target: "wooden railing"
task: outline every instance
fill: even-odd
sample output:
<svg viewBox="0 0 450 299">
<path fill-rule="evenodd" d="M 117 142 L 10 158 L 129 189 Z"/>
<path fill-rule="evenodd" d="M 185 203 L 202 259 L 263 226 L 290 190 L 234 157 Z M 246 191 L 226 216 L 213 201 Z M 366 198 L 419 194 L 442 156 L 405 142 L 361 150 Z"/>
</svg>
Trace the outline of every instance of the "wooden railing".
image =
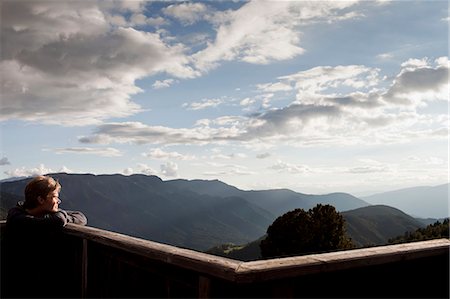
<svg viewBox="0 0 450 299">
<path fill-rule="evenodd" d="M 369 297 L 398 297 L 449 298 L 449 254 L 450 240 L 444 239 L 418 242 L 284 258 L 243 262 L 145 240 L 95 228 L 73 225 L 68 225 L 64 230 L 64 237 L 70 249 L 65 263 L 72 266 L 72 280 L 66 289 L 67 297 L 98 298 L 136 297 L 169 298 L 175 297 L 190 298 L 228 297 L 247 298 L 287 298 L 300 297 L 304 298 Z"/>
</svg>

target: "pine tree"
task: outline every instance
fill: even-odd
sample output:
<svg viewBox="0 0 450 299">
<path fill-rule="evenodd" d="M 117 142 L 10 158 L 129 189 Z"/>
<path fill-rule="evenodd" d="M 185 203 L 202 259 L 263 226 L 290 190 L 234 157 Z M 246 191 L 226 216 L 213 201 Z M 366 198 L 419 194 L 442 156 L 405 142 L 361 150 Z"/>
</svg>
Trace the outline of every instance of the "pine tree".
<svg viewBox="0 0 450 299">
<path fill-rule="evenodd" d="M 263 258 L 299 255 L 352 248 L 353 246 L 351 240 L 345 235 L 345 219 L 330 205 L 323 205 L 319 204 L 306 212 L 302 209 L 297 209 L 290 211 L 279 217 L 268 227 L 266 239 L 262 240 L 260 245 Z"/>
</svg>

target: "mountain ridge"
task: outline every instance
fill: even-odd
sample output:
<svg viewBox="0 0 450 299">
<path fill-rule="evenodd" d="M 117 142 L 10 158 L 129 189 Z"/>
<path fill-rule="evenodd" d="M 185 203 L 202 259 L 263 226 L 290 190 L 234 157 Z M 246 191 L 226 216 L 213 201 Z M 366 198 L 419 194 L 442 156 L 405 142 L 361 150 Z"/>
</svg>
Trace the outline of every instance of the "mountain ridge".
<svg viewBox="0 0 450 299">
<path fill-rule="evenodd" d="M 342 212 L 371 206 L 370 204 L 349 194 L 339 192 L 321 195 L 303 194 L 287 189 L 251 190 L 245 191 L 218 180 L 171 180 L 165 181 L 158 177 L 139 174 L 127 176 L 116 174 L 103 175 L 55 173 L 50 175 L 59 180 L 62 185 L 60 197 L 62 201 L 61 208 L 69 210 L 79 210 L 86 214 L 90 226 L 96 227 L 162 243 L 203 251 L 215 246 L 227 243 L 244 244 L 261 237 L 274 220 L 286 212 L 298 208 L 308 210 L 319 203 L 334 205 L 337 211 Z M 16 204 L 17 200 L 22 197 L 24 188 L 29 178 L 21 180 L 9 182 L 0 182 L 1 198 L 0 211 L 3 217 L 7 210 Z"/>
<path fill-rule="evenodd" d="M 246 243 L 263 235 L 274 219 L 289 209 L 298 208 L 309 208 L 322 200 L 332 200 L 332 196 L 328 198 L 323 196 L 307 195 L 288 190 L 245 191 L 217 180 L 210 181 L 202 180 L 175 180 L 163 181 L 160 177 L 138 174 L 127 176 L 116 174 L 101 175 L 85 174 L 52 173 L 48 174 L 61 182 L 62 188 L 60 195 L 61 208 L 69 210 L 81 210 L 88 218 L 88 225 L 159 242 L 199 250 L 205 250 L 219 244 L 230 242 L 235 243 Z M 17 198 L 22 196 L 28 179 L 0 183 L 2 213 L 16 204 Z M 357 207 L 368 204 L 349 195 L 340 196 L 336 197 L 337 209 L 349 206 Z"/>
<path fill-rule="evenodd" d="M 450 184 L 442 184 L 434 186 L 420 186 L 389 191 L 387 192 L 377 193 L 370 196 L 360 197 L 365 201 L 371 204 L 383 204 L 398 208 L 408 214 L 418 218 L 435 218 L 439 219 L 449 217 L 450 213 L 449 206 L 449 192 Z"/>
</svg>

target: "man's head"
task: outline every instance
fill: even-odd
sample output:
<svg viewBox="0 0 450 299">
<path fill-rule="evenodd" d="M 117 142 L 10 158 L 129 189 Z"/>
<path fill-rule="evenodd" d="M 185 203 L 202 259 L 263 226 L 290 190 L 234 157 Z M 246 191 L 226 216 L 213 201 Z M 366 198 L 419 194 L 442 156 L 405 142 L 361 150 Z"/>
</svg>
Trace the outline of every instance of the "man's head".
<svg viewBox="0 0 450 299">
<path fill-rule="evenodd" d="M 58 206 L 60 202 L 59 197 L 59 193 L 61 186 L 58 181 L 48 176 L 37 176 L 28 183 L 25 188 L 25 199 L 24 208 L 29 210 L 33 209 L 37 209 L 41 212 L 54 212 L 58 211 Z"/>
</svg>

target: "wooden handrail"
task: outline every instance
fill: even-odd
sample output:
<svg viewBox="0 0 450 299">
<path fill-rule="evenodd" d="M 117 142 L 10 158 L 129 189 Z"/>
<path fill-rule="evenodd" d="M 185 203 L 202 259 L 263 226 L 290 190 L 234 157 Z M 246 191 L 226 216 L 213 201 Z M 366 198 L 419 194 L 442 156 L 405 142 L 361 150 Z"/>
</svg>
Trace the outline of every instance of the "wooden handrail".
<svg viewBox="0 0 450 299">
<path fill-rule="evenodd" d="M 67 233 L 85 239 L 123 250 L 132 253 L 195 271 L 227 280 L 240 283 L 256 281 L 260 281 L 341 270 L 358 267 L 388 263 L 440 255 L 448 251 L 450 247 L 450 239 L 442 239 L 382 246 L 300 256 L 243 262 L 182 248 L 132 237 L 95 228 L 75 225 L 67 225 L 66 229 Z"/>
<path fill-rule="evenodd" d="M 155 242 L 87 226 L 68 224 L 65 229 L 66 233 L 81 239 L 97 243 L 154 260 L 159 261 L 182 268 L 192 270 L 204 275 L 220 278 L 231 282 L 244 283 L 286 278 L 312 274 L 329 272 L 373 265 L 377 265 L 414 259 L 441 255 L 449 252 L 450 244 L 450 239 L 442 239 L 374 247 L 292 257 L 281 258 L 244 262 Z M 5 222 L 0 220 L 0 226 L 4 226 Z"/>
<path fill-rule="evenodd" d="M 180 267 L 192 270 L 228 280 L 234 281 L 237 269 L 242 262 L 217 256 L 182 248 L 133 237 L 122 234 L 86 226 L 81 226 L 72 224 L 68 224 L 65 229 L 68 234 L 84 239 L 115 248 L 144 257 Z"/>
</svg>

